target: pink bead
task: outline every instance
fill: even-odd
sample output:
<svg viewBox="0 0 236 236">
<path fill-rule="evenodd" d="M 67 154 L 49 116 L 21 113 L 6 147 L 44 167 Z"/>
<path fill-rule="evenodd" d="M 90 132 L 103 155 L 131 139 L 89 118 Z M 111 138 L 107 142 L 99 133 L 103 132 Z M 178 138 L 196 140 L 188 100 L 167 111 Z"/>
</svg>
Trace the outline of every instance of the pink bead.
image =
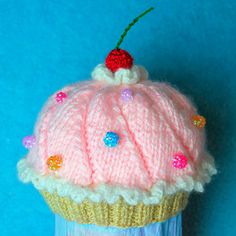
<svg viewBox="0 0 236 236">
<path fill-rule="evenodd" d="M 56 95 L 56 100 L 58 103 L 62 103 L 64 100 L 65 99 L 67 98 L 67 94 L 63 92 L 58 92 Z"/>
<path fill-rule="evenodd" d="M 178 153 L 174 155 L 172 163 L 173 167 L 180 169 L 182 169 L 186 167 L 188 163 L 188 160 L 186 156 L 181 153 Z"/>
<path fill-rule="evenodd" d="M 22 142 L 24 147 L 28 149 L 30 149 L 35 145 L 36 141 L 36 140 L 35 136 L 31 135 L 33 136 L 27 136 L 23 138 Z"/>
</svg>

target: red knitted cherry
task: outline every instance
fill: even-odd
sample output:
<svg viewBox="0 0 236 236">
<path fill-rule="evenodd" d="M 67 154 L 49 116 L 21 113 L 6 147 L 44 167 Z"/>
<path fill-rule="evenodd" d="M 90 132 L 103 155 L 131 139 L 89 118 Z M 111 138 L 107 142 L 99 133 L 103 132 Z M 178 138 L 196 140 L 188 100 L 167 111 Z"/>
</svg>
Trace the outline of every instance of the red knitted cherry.
<svg viewBox="0 0 236 236">
<path fill-rule="evenodd" d="M 117 71 L 118 69 L 122 68 L 126 69 L 130 69 L 132 67 L 133 63 L 133 59 L 131 55 L 126 51 L 118 48 L 111 51 L 108 55 L 105 62 L 107 68 L 111 70 L 113 73 Z"/>
</svg>

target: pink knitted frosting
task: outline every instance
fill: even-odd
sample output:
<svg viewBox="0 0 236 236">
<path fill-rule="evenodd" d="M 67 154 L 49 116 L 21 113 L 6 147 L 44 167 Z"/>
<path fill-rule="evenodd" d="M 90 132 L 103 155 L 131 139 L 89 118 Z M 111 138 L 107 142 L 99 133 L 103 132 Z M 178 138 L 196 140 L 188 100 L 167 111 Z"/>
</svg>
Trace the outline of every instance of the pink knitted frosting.
<svg viewBox="0 0 236 236">
<path fill-rule="evenodd" d="M 144 81 L 135 84 L 114 86 L 98 81 L 91 82 L 79 83 L 65 88 L 59 91 L 66 93 L 67 97 L 62 103 L 58 103 L 55 98 L 56 94 L 52 95 L 40 115 L 35 130 L 36 144 L 30 151 L 27 157 L 27 162 L 39 175 L 46 176 L 52 174 L 47 165 L 47 159 L 54 155 L 61 155 L 63 159 L 63 164 L 56 174 L 57 178 L 62 178 L 70 183 L 80 186 L 96 186 L 100 184 L 106 184 L 112 186 L 119 186 L 144 190 L 150 189 L 159 179 L 169 183 L 174 183 L 177 177 L 190 176 L 194 178 L 198 176 L 199 169 L 207 154 L 205 150 L 205 136 L 204 129 L 199 129 L 193 125 L 192 118 L 197 112 L 187 98 L 167 84 L 158 82 Z M 110 131 L 117 133 L 120 137 L 119 144 L 113 148 L 108 148 L 103 141 L 105 134 Z M 188 163 L 184 169 L 176 168 L 171 164 L 176 153 L 180 153 L 187 157 Z M 132 92 L 133 98 L 129 101 L 121 100 L 121 91 L 128 87 Z"/>
</svg>

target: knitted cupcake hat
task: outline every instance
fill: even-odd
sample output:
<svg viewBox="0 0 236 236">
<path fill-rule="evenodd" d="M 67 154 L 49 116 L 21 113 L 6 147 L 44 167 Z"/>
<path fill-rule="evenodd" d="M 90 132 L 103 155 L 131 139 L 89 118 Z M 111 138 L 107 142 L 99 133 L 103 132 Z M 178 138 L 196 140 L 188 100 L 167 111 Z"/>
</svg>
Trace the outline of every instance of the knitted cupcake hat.
<svg viewBox="0 0 236 236">
<path fill-rule="evenodd" d="M 23 143 L 29 150 L 28 155 L 18 162 L 18 170 L 20 178 L 23 182 L 32 182 L 46 200 L 53 212 L 61 215 L 68 220 L 83 223 L 121 227 L 142 226 L 154 222 L 162 221 L 177 214 L 186 207 L 189 194 L 194 190 L 202 193 L 204 184 L 210 181 L 212 175 L 216 173 L 213 159 L 206 150 L 204 127 L 206 123 L 205 118 L 199 115 L 196 109 L 186 97 L 166 83 L 148 81 L 148 73 L 143 67 L 134 65 L 132 56 L 126 51 L 119 48 L 121 42 L 130 27 L 142 16 L 153 9 L 151 8 L 134 20 L 125 31 L 115 49 L 110 52 L 106 59 L 105 64 L 98 65 L 92 73 L 93 80 L 68 86 L 58 91 L 50 97 L 39 116 L 33 136 L 24 137 Z"/>
</svg>

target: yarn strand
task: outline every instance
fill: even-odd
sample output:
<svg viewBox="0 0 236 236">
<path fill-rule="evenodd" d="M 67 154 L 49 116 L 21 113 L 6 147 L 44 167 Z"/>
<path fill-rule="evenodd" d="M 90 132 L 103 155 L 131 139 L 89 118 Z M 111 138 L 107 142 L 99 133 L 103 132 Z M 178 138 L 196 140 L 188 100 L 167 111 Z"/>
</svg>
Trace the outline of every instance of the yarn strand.
<svg viewBox="0 0 236 236">
<path fill-rule="evenodd" d="M 125 29 L 120 38 L 118 42 L 117 41 L 116 49 L 119 49 L 120 46 L 129 30 L 131 29 L 133 25 L 137 23 L 140 19 L 141 18 L 148 13 L 153 10 L 154 10 L 154 7 L 151 7 L 145 11 L 135 18 L 134 19 Z"/>
</svg>

